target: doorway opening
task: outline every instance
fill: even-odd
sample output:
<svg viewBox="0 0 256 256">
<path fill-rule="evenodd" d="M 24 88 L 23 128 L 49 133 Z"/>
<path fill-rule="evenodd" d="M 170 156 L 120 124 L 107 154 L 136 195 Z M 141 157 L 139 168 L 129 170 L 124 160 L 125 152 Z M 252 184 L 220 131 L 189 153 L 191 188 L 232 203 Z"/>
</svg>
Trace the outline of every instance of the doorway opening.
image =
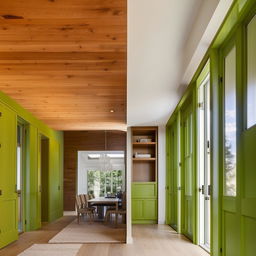
<svg viewBox="0 0 256 256">
<path fill-rule="evenodd" d="M 198 147 L 198 163 L 199 171 L 198 169 L 199 195 L 199 242 L 200 246 L 209 252 L 210 250 L 210 242 L 211 210 L 211 180 L 210 157 L 210 94 L 210 77 L 208 73 L 205 78 L 201 83 L 198 89 Z"/>
<path fill-rule="evenodd" d="M 40 152 L 39 159 L 40 157 L 39 164 L 40 171 L 39 175 L 40 179 L 40 183 L 39 188 L 40 186 L 41 200 L 41 223 L 48 222 L 49 218 L 49 209 L 48 205 L 49 199 L 49 190 L 48 186 L 49 174 L 49 140 L 46 136 L 40 135 Z"/>
<path fill-rule="evenodd" d="M 17 142 L 16 155 L 17 159 L 16 166 L 16 190 L 18 202 L 18 232 L 20 233 L 24 232 L 25 228 L 25 217 L 24 219 L 25 211 L 24 207 L 25 203 L 24 196 L 25 195 L 24 191 L 25 185 L 25 179 L 26 157 L 26 129 L 24 123 L 23 123 L 19 121 L 17 124 Z"/>
</svg>

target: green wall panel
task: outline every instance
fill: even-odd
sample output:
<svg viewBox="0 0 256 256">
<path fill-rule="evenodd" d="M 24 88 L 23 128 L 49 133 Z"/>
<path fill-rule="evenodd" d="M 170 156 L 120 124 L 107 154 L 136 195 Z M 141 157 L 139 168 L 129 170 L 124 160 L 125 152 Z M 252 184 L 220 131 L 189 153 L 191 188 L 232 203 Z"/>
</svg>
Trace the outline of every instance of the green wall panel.
<svg viewBox="0 0 256 256">
<path fill-rule="evenodd" d="M 17 206 L 16 181 L 16 151 L 12 150 L 16 147 L 16 122 L 17 122 L 15 113 L 10 109 L 2 104 L 0 103 L 0 248 L 7 245 L 14 240 L 18 239 L 18 223 Z"/>
<path fill-rule="evenodd" d="M 157 196 L 157 183 L 150 182 L 148 183 L 132 183 L 132 198 L 156 198 Z"/>
<path fill-rule="evenodd" d="M 26 131 L 26 154 L 24 174 L 24 205 L 25 231 L 35 230 L 41 227 L 41 196 L 40 187 L 41 183 L 40 170 L 40 145 L 39 141 L 40 135 L 48 138 L 50 143 L 49 166 L 49 196 L 48 200 L 49 208 L 49 217 L 48 221 L 52 221 L 62 216 L 63 212 L 63 159 L 63 133 L 58 131 L 54 131 L 44 124 L 6 95 L 0 92 L 0 110 L 3 114 L 0 117 L 0 144 L 9 146 L 0 147 L 0 190 L 5 191 L 4 196 L 0 196 L 0 248 L 18 238 L 17 219 L 17 195 L 15 190 L 16 178 L 16 139 L 17 119 L 19 118 L 24 124 Z M 8 198 L 8 203 L 4 206 L 4 200 Z M 7 215 L 9 219 L 5 221 Z M 7 190 L 9 194 L 7 195 Z"/>
</svg>

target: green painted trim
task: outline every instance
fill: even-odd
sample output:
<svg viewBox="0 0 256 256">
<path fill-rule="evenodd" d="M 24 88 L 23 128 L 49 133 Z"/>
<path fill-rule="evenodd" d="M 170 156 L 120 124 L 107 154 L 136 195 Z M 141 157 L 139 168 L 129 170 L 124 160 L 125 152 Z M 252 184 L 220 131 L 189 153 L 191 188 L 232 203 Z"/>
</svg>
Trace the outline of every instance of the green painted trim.
<svg viewBox="0 0 256 256">
<path fill-rule="evenodd" d="M 211 118 L 212 129 L 211 134 L 211 149 L 210 147 L 211 155 L 211 179 L 212 189 L 211 212 L 212 219 L 211 222 L 211 252 L 213 256 L 218 256 L 220 251 L 222 240 L 221 231 L 221 204 L 220 196 L 222 192 L 221 177 L 219 170 L 220 163 L 219 150 L 221 144 L 220 127 L 219 117 L 221 112 L 220 93 L 221 90 L 219 84 L 219 55 L 218 50 L 212 49 L 210 55 L 210 84 L 211 104 L 210 108 L 212 113 Z"/>
</svg>

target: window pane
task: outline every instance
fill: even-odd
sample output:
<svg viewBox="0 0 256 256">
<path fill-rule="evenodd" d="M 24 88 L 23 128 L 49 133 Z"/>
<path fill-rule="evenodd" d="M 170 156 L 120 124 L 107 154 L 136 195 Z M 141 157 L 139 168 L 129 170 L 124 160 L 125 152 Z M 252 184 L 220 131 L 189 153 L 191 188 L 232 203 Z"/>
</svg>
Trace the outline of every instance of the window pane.
<svg viewBox="0 0 256 256">
<path fill-rule="evenodd" d="M 236 196 L 236 51 L 235 46 L 225 58 L 225 130 L 224 161 L 224 195 L 229 196 Z"/>
<path fill-rule="evenodd" d="M 89 194 L 94 194 L 96 198 L 97 197 L 103 197 L 107 195 L 107 193 L 114 194 L 115 194 L 121 191 L 123 183 L 122 178 L 123 170 L 103 171 L 93 170 L 89 170 L 87 173 L 87 190 Z"/>
<path fill-rule="evenodd" d="M 247 30 L 247 128 L 249 128 L 254 125 L 256 124 L 256 48 L 255 44 L 256 36 L 256 18 L 255 16 L 249 24 Z"/>
</svg>

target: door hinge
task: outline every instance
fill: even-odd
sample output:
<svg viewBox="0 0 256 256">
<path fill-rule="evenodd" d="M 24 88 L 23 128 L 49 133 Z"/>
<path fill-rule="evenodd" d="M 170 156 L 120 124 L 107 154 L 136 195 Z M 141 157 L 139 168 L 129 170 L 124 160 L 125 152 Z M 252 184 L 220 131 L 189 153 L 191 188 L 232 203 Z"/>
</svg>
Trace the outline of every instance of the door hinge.
<svg viewBox="0 0 256 256">
<path fill-rule="evenodd" d="M 204 103 L 203 102 L 199 102 L 198 104 L 198 108 L 203 110 L 204 108 Z"/>
<path fill-rule="evenodd" d="M 0 112 L 0 117 L 2 117 L 2 112 Z"/>
<path fill-rule="evenodd" d="M 181 161 L 180 163 L 179 161 L 179 167 L 183 166 L 182 165 Z"/>
<path fill-rule="evenodd" d="M 27 224 L 27 220 L 24 221 L 25 225 Z"/>
<path fill-rule="evenodd" d="M 221 249 L 220 247 L 220 253 L 224 252 L 223 251 L 222 247 Z"/>
<path fill-rule="evenodd" d="M 223 77 L 221 75 L 219 78 L 219 82 L 222 83 L 223 83 Z"/>
</svg>

